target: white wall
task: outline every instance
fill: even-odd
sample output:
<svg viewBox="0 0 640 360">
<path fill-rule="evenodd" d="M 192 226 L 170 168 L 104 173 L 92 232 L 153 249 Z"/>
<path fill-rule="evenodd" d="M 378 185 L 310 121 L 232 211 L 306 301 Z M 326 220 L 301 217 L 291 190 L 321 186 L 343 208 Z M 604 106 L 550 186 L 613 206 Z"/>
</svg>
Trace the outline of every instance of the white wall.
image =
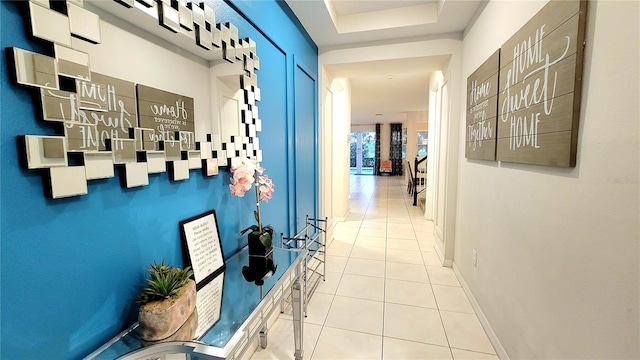
<svg viewBox="0 0 640 360">
<path fill-rule="evenodd" d="M 319 73 L 323 79 L 324 86 L 320 88 L 322 103 L 321 101 L 319 107 L 320 114 L 319 119 L 321 119 L 319 126 L 321 133 L 326 135 L 318 139 L 319 149 L 319 160 L 320 164 L 319 179 L 320 186 L 319 191 L 320 213 L 319 218 L 327 218 L 326 231 L 326 237 L 327 244 L 330 244 L 333 238 L 334 215 L 333 202 L 333 182 L 332 178 L 333 170 L 333 160 L 334 154 L 333 147 L 333 90 L 331 89 L 327 74 L 323 72 Z"/>
<path fill-rule="evenodd" d="M 454 267 L 462 277 L 509 357 L 515 359 L 544 359 L 613 358 L 640 359 L 639 342 L 639 174 L 639 23 L 640 3 L 636 1 L 589 1 L 582 101 L 580 115 L 577 167 L 568 169 L 465 160 L 462 142 L 459 146 L 459 187 Z M 537 1 L 491 1 L 464 37 L 463 88 L 467 77 L 546 3 Z M 472 249 L 478 250 L 477 268 L 472 266 Z"/>
<path fill-rule="evenodd" d="M 435 193 L 436 189 L 435 186 L 436 164 L 439 151 L 438 147 L 440 142 L 436 140 L 436 135 L 439 131 L 440 126 L 436 117 L 440 111 L 436 105 L 437 98 L 436 93 L 439 89 L 443 81 L 443 75 L 441 71 L 437 71 L 430 76 L 429 93 L 429 101 L 428 122 L 429 132 L 428 136 L 429 146 L 429 158 L 427 161 L 427 178 L 426 195 L 425 218 L 429 220 L 434 220 L 435 212 L 435 201 L 436 197 Z"/>
<path fill-rule="evenodd" d="M 351 94 L 349 80 L 342 81 L 334 80 L 332 88 L 333 114 L 333 127 L 332 131 L 333 143 L 333 152 L 332 173 L 331 177 L 332 185 L 332 193 L 327 195 L 332 197 L 334 221 L 344 221 L 348 215 L 349 209 L 349 192 L 350 188 L 349 177 L 349 133 L 351 125 Z M 327 136 L 326 133 L 321 136 Z"/>
</svg>

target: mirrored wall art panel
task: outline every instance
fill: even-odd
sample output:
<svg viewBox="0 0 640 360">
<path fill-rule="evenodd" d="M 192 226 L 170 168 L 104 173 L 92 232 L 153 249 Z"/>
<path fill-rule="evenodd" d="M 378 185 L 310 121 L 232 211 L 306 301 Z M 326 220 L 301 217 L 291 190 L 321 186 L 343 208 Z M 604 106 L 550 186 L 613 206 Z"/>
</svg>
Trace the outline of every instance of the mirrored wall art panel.
<svg viewBox="0 0 640 360">
<path fill-rule="evenodd" d="M 127 8 L 132 8 L 135 4 L 135 0 L 113 0 L 116 2 L 122 5 Z"/>
<path fill-rule="evenodd" d="M 40 136 L 28 135 L 24 137 L 27 165 L 28 169 L 34 169 L 54 167 L 67 166 L 67 150 L 65 140 L 65 138 L 60 136 Z"/>
<path fill-rule="evenodd" d="M 172 7 L 171 2 L 168 3 L 163 1 L 158 5 L 159 12 L 159 16 L 160 24 L 167 29 L 171 31 L 176 33 L 180 32 L 180 20 L 179 9 Z"/>
<path fill-rule="evenodd" d="M 46 8 L 50 8 L 50 4 L 49 0 L 28 0 L 30 1 L 38 4 Z"/>
<path fill-rule="evenodd" d="M 252 112 L 251 111 L 247 109 L 243 109 L 242 111 L 241 109 L 241 121 L 244 125 L 245 124 L 253 123 L 252 114 Z"/>
<path fill-rule="evenodd" d="M 245 104 L 252 105 L 252 106 L 255 105 L 255 95 L 252 88 L 249 90 L 245 90 Z"/>
<path fill-rule="evenodd" d="M 221 138 L 219 134 L 212 134 L 211 137 L 212 150 L 222 150 L 222 143 Z"/>
<path fill-rule="evenodd" d="M 200 169 L 202 166 L 202 159 L 200 156 L 200 151 L 198 150 L 192 150 L 188 152 L 189 169 Z"/>
<path fill-rule="evenodd" d="M 243 59 L 243 50 L 239 38 L 238 34 L 238 30 L 236 26 L 228 22 L 228 26 L 230 30 L 230 47 L 234 49 L 231 55 L 234 57 L 233 61 L 239 61 Z"/>
<path fill-rule="evenodd" d="M 75 93 L 65 91 L 49 89 L 40 89 L 41 99 L 40 105 L 42 112 L 42 119 L 49 121 L 61 122 L 68 121 L 74 121 L 77 119 L 77 115 L 79 111 L 77 97 Z"/>
<path fill-rule="evenodd" d="M 224 167 L 229 166 L 229 160 L 227 156 L 227 152 L 223 150 L 219 150 L 221 151 L 217 151 L 217 156 L 218 166 L 220 166 Z"/>
<path fill-rule="evenodd" d="M 98 16 L 90 11 L 86 10 L 82 7 L 72 3 L 68 3 L 67 7 L 69 23 L 71 34 L 74 36 L 92 43 L 101 43 L 100 20 Z"/>
<path fill-rule="evenodd" d="M 91 72 L 91 81 L 76 80 L 76 91 L 78 95 L 80 107 L 79 122 L 96 124 L 100 140 L 99 149 L 106 150 L 106 139 L 129 139 L 129 129 L 137 126 L 137 108 L 135 87 L 134 83 L 97 73 Z"/>
<path fill-rule="evenodd" d="M 182 152 L 180 146 L 180 141 L 161 141 L 161 147 L 164 152 L 166 161 L 178 161 L 182 160 Z"/>
<path fill-rule="evenodd" d="M 223 145 L 222 149 L 232 154 L 235 153 L 236 150 L 235 143 L 231 142 L 227 143 L 223 143 Z"/>
<path fill-rule="evenodd" d="M 218 175 L 219 172 L 218 163 L 217 159 L 205 159 L 207 160 L 203 160 L 203 174 L 206 176 L 213 176 Z"/>
<path fill-rule="evenodd" d="M 255 96 L 255 100 L 257 101 L 261 101 L 261 92 L 260 88 L 256 87 L 254 89 Z"/>
<path fill-rule="evenodd" d="M 195 135 L 193 132 L 185 131 L 181 131 L 176 133 L 176 137 L 180 140 L 181 146 L 181 150 L 187 151 L 188 150 L 195 150 L 196 148 Z"/>
<path fill-rule="evenodd" d="M 151 0 L 142 2 L 141 0 L 136 0 L 133 7 L 143 13 L 142 14 L 138 13 L 136 14 L 138 19 L 145 20 L 149 19 L 154 20 L 155 26 L 160 26 L 158 22 L 159 21 L 158 16 L 158 6 L 157 2 Z M 95 3 L 98 5 L 102 2 L 105 2 L 101 0 L 97 0 Z M 148 16 L 146 19 L 144 15 Z M 151 4 L 148 7 L 147 4 Z"/>
<path fill-rule="evenodd" d="M 103 151 L 85 152 L 83 153 L 85 169 L 85 175 L 87 180 L 91 180 L 109 178 L 114 177 L 114 169 L 113 156 L 112 152 Z"/>
<path fill-rule="evenodd" d="M 53 199 L 83 195 L 87 194 L 87 181 L 85 177 L 85 166 L 73 166 L 71 167 L 62 167 L 52 168 L 48 170 L 49 174 L 45 190 L 47 195 Z"/>
<path fill-rule="evenodd" d="M 165 155 L 164 151 L 146 151 L 147 163 L 147 170 L 149 174 L 153 174 L 166 172 L 166 162 Z"/>
<path fill-rule="evenodd" d="M 135 0 L 135 2 L 143 6 L 148 8 L 153 6 L 155 2 L 155 0 Z"/>
<path fill-rule="evenodd" d="M 54 44 L 54 50 L 58 67 L 58 74 L 65 76 L 78 79 L 90 80 L 91 76 L 89 62 L 89 56 L 87 53 L 83 52 L 57 44 Z"/>
<path fill-rule="evenodd" d="M 260 70 L 260 60 L 258 56 L 254 54 L 252 54 L 251 57 L 253 64 L 253 70 Z"/>
<path fill-rule="evenodd" d="M 234 156 L 235 157 L 231 157 L 230 162 L 230 166 L 233 168 L 237 167 L 242 164 L 242 159 Z"/>
<path fill-rule="evenodd" d="M 90 118 L 91 116 L 91 112 L 107 112 L 109 107 L 107 96 L 107 85 L 93 81 L 88 81 L 82 80 L 80 81 L 76 81 L 76 92 L 78 95 L 79 109 L 88 111 L 85 117 Z"/>
<path fill-rule="evenodd" d="M 122 185 L 127 188 L 139 187 L 140 186 L 145 186 L 149 184 L 148 178 L 148 174 L 147 163 L 143 162 L 130 162 L 125 164 L 124 165 L 124 180 Z"/>
<path fill-rule="evenodd" d="M 89 123 L 69 122 L 64 122 L 65 137 L 69 151 L 98 151 L 100 143 L 97 126 Z"/>
<path fill-rule="evenodd" d="M 221 32 L 219 28 L 215 25 L 212 25 L 211 31 L 212 33 L 212 44 L 216 50 L 217 48 L 218 50 L 222 48 L 222 41 Z M 221 54 L 221 50 L 218 54 L 218 56 L 222 57 Z"/>
<path fill-rule="evenodd" d="M 181 26 L 180 33 L 182 37 L 183 37 L 185 42 L 196 44 L 196 33 L 195 28 L 191 30 L 186 29 L 185 27 Z M 202 48 L 198 47 L 199 50 L 206 51 L 205 49 L 200 49 Z"/>
<path fill-rule="evenodd" d="M 256 131 L 256 126 L 252 124 L 248 124 L 247 126 L 248 130 L 248 136 L 251 137 L 255 137 L 257 136 Z"/>
<path fill-rule="evenodd" d="M 141 128 L 135 127 L 137 128 L 129 128 L 129 138 L 134 139 L 135 141 L 137 151 L 153 151 L 158 150 L 158 144 L 156 140 L 155 129 Z"/>
<path fill-rule="evenodd" d="M 213 40 L 213 34 L 203 26 L 195 25 L 195 34 L 196 44 L 206 50 L 210 50 L 214 47 L 212 46 Z"/>
<path fill-rule="evenodd" d="M 135 145 L 135 140 L 131 139 L 122 139 L 116 138 L 114 139 L 107 139 L 107 148 L 113 153 L 114 163 L 117 164 L 129 163 L 136 162 L 137 160 Z"/>
<path fill-rule="evenodd" d="M 206 27 L 215 26 L 216 22 L 215 12 L 214 9 L 209 6 L 205 3 L 201 2 L 200 5 L 203 9 L 204 11 L 204 17 Z"/>
<path fill-rule="evenodd" d="M 11 48 L 14 50 L 10 54 L 13 58 L 13 62 L 15 73 L 15 79 L 17 83 L 24 85 L 39 87 L 47 89 L 59 89 L 57 65 L 54 58 L 17 48 Z"/>
<path fill-rule="evenodd" d="M 193 24 L 193 16 L 191 10 L 188 8 L 186 0 L 178 0 L 178 6 L 179 18 L 180 26 L 184 29 L 190 32 L 194 31 Z"/>
<path fill-rule="evenodd" d="M 205 27 L 205 13 L 203 8 L 196 2 L 188 2 L 187 6 L 191 10 L 192 14 L 193 22 L 196 25 L 203 27 Z"/>
<path fill-rule="evenodd" d="M 68 17 L 60 13 L 38 4 L 34 2 L 29 2 L 28 5 L 29 8 L 30 24 L 32 35 L 41 39 L 71 47 L 71 32 Z"/>
<path fill-rule="evenodd" d="M 241 79 L 240 84 L 241 88 L 247 90 L 251 89 L 252 86 L 257 88 L 257 75 L 255 74 L 251 73 L 248 75 L 243 75 L 239 78 Z"/>
<path fill-rule="evenodd" d="M 237 136 L 239 137 L 234 137 L 234 146 L 236 151 L 238 151 L 243 149 L 245 137 L 243 137 Z"/>
<path fill-rule="evenodd" d="M 200 155 L 201 159 L 208 159 L 212 158 L 212 143 L 210 142 L 201 142 L 200 145 Z"/>
<path fill-rule="evenodd" d="M 172 161 L 168 163 L 168 167 L 169 177 L 171 181 L 176 181 L 185 180 L 189 178 L 189 160 L 180 160 L 178 161 Z"/>
</svg>

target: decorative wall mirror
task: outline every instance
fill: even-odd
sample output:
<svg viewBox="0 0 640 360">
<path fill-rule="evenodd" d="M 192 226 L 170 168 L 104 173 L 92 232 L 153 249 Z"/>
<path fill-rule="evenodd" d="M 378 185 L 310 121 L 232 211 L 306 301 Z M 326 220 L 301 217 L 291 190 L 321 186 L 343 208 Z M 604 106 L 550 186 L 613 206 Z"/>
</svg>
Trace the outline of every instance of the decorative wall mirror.
<svg viewBox="0 0 640 360">
<path fill-rule="evenodd" d="M 187 1 L 115 0 L 69 0 L 65 1 L 31 0 L 23 3 L 28 9 L 27 28 L 33 37 L 51 42 L 51 54 L 40 54 L 17 48 L 7 49 L 8 62 L 14 69 L 11 74 L 17 84 L 38 88 L 40 103 L 34 104 L 43 120 L 56 123 L 62 130 L 60 136 L 20 136 L 27 169 L 44 169 L 45 195 L 55 198 L 87 194 L 87 181 L 112 177 L 118 168 L 121 185 L 127 188 L 149 185 L 149 175 L 167 172 L 171 181 L 187 180 L 191 170 L 200 169 L 205 176 L 217 175 L 219 166 L 228 166 L 234 157 L 247 157 L 262 161 L 258 135 L 262 127 L 257 105 L 260 95 L 255 72 L 260 66 L 255 42 L 248 38 L 240 39 L 237 27 L 228 22 L 216 23 L 215 11 L 204 3 Z M 173 92 L 169 89 L 159 89 L 91 71 L 90 54 L 73 46 L 72 36 L 98 46 L 102 42 L 100 11 L 104 11 L 155 35 L 209 62 L 212 75 L 212 93 L 207 99 L 212 105 L 212 119 L 195 119 L 193 99 Z M 197 134 L 195 122 L 210 122 L 211 134 Z M 71 153 L 76 161 L 69 165 Z"/>
<path fill-rule="evenodd" d="M 58 74 L 56 63 L 54 58 L 17 48 L 13 48 L 9 54 L 12 58 L 15 68 L 14 76 L 16 81 L 20 84 L 54 90 L 59 89 Z"/>
</svg>

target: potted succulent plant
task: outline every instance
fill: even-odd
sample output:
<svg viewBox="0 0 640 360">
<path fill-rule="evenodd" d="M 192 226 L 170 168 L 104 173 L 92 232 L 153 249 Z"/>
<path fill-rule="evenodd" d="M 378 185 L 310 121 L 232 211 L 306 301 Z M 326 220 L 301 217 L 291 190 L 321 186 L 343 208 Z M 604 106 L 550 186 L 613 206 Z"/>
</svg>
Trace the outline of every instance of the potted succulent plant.
<svg viewBox="0 0 640 360">
<path fill-rule="evenodd" d="M 196 288 L 195 283 L 191 278 L 193 273 L 190 267 L 182 268 L 165 265 L 164 261 L 149 266 L 149 277 L 143 290 L 138 294 L 136 302 L 141 305 L 138 315 L 140 336 L 145 342 L 154 342 L 164 340 L 191 340 L 197 327 L 197 316 L 195 308 L 196 302 Z"/>
</svg>

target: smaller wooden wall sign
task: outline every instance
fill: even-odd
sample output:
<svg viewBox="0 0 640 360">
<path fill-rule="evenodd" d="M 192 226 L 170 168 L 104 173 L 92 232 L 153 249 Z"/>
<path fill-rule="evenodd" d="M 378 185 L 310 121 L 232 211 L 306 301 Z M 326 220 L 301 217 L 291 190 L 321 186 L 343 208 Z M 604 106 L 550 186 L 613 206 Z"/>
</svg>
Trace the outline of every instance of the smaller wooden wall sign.
<svg viewBox="0 0 640 360">
<path fill-rule="evenodd" d="M 494 54 L 489 57 L 478 69 L 467 78 L 467 104 L 465 157 L 470 159 L 491 160 L 496 160 L 496 127 L 498 103 L 498 89 L 500 50 L 497 50 Z"/>
<path fill-rule="evenodd" d="M 186 132 L 194 133 L 195 126 L 194 119 L 194 102 L 193 98 L 169 92 L 138 84 L 137 87 L 137 92 L 139 119 L 139 127 L 145 128 L 154 129 L 160 140 L 167 141 L 180 140 L 175 133 Z"/>
<path fill-rule="evenodd" d="M 587 4 L 586 0 L 552 0 L 502 46 L 500 60 L 500 73 L 497 160 L 502 161 L 560 167 L 574 167 L 576 163 L 577 137 L 580 110 L 586 12 Z"/>
</svg>

